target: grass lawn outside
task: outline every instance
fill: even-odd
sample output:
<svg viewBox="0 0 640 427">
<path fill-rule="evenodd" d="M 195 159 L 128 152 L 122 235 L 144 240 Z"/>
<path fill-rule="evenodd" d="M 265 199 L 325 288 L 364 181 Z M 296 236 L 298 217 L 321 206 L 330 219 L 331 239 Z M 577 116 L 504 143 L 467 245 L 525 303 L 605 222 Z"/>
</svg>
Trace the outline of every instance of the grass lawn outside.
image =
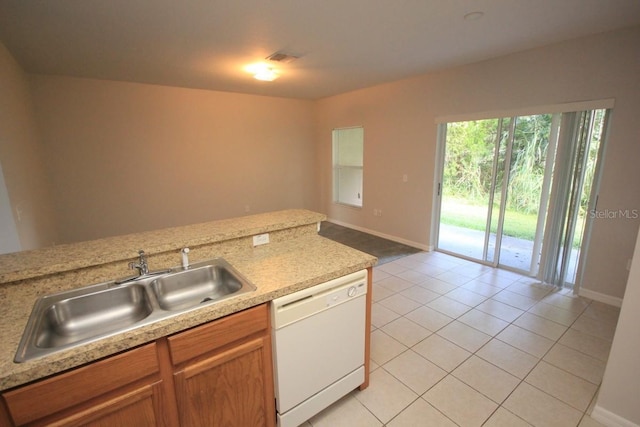
<svg viewBox="0 0 640 427">
<path fill-rule="evenodd" d="M 487 207 L 471 204 L 463 200 L 450 198 L 443 201 L 441 212 L 441 222 L 447 224 L 474 230 L 484 231 L 486 226 L 487 214 Z M 503 234 L 507 236 L 533 241 L 535 236 L 535 232 L 537 223 L 537 215 L 533 214 L 527 214 L 510 210 L 505 211 L 505 218 Z M 494 207 L 494 220 L 491 225 L 491 232 L 495 234 L 497 226 L 498 207 Z"/>
<path fill-rule="evenodd" d="M 441 222 L 445 224 L 461 227 L 474 230 L 484 231 L 486 226 L 487 207 L 476 205 L 461 199 L 448 198 L 444 200 L 441 209 Z M 537 214 L 528 214 L 511 210 L 506 210 L 505 217 L 503 235 L 518 238 L 530 241 L 534 241 L 537 222 Z M 577 249 L 580 245 L 584 219 L 579 215 L 576 226 L 576 232 L 574 236 L 573 247 Z M 499 213 L 497 205 L 494 209 L 493 220 L 491 226 L 491 232 L 495 234 L 497 227 L 497 220 Z"/>
</svg>

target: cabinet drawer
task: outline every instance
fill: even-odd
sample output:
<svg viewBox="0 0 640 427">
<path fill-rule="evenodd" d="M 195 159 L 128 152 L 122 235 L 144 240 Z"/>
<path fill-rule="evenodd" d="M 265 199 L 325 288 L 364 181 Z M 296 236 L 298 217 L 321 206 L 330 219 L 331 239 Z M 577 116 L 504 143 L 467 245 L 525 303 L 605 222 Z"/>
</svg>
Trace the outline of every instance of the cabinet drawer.
<svg viewBox="0 0 640 427">
<path fill-rule="evenodd" d="M 155 342 L 126 352 L 67 372 L 8 392 L 3 394 L 9 412 L 17 425 L 21 425 L 64 410 L 88 401 L 93 398 L 159 372 L 158 362 Z"/>
<path fill-rule="evenodd" d="M 176 365 L 194 358 L 213 350 L 261 331 L 269 332 L 269 313 L 267 304 L 263 304 L 225 317 L 207 324 L 177 334 L 168 338 L 169 346 L 172 362 Z"/>
</svg>

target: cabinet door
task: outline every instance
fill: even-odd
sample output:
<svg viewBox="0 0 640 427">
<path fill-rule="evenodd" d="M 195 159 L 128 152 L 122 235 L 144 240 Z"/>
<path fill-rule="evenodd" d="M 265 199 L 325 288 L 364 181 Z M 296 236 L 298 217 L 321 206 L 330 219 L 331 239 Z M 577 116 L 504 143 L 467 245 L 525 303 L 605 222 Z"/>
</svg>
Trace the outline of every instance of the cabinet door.
<svg viewBox="0 0 640 427">
<path fill-rule="evenodd" d="M 268 334 L 239 345 L 195 363 L 186 365 L 184 369 L 175 374 L 175 384 L 181 423 L 182 426 L 236 426 L 240 427 L 251 426 L 273 426 L 275 421 L 274 403 L 272 390 L 270 340 Z"/>
<path fill-rule="evenodd" d="M 69 371 L 4 393 L 3 397 L 10 415 L 16 425 L 24 425 L 37 424 L 44 420 L 60 419 L 68 414 L 82 412 L 129 393 L 143 386 L 159 383 L 159 369 L 155 342 Z"/>
<path fill-rule="evenodd" d="M 54 422 L 47 422 L 45 425 L 59 427 L 77 427 L 81 426 L 92 427 L 128 427 L 132 426 L 149 427 L 156 427 L 164 424 L 161 414 L 159 397 L 161 393 L 160 383 L 143 386 L 130 392 L 96 404 L 85 410 L 78 412 Z"/>
</svg>

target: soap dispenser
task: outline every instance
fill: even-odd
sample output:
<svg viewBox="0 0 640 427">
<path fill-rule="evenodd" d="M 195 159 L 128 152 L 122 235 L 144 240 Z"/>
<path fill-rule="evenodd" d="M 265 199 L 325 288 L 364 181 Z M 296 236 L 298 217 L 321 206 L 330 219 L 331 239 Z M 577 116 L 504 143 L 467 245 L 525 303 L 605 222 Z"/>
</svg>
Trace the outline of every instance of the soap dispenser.
<svg viewBox="0 0 640 427">
<path fill-rule="evenodd" d="M 187 269 L 189 268 L 189 262 L 188 255 L 189 251 L 190 251 L 188 247 L 186 247 L 181 250 L 181 256 L 182 268 L 186 270 Z"/>
</svg>

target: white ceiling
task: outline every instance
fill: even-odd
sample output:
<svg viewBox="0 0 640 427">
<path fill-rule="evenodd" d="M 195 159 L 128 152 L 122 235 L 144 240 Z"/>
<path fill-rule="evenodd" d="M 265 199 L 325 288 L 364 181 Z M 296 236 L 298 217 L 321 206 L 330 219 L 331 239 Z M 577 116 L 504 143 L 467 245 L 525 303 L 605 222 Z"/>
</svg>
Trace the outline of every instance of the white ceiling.
<svg viewBox="0 0 640 427">
<path fill-rule="evenodd" d="M 449 67 L 478 61 L 577 37 L 640 24 L 640 0 L 0 0 L 0 39 L 27 72 L 85 77 L 298 98 L 315 99 Z M 296 62 L 276 66 L 282 76 L 274 82 L 258 82 L 242 69 L 245 65 L 258 61 L 277 51 L 301 56 Z M 479 20 L 465 21 L 463 15 L 481 10 L 486 14 Z"/>
</svg>

